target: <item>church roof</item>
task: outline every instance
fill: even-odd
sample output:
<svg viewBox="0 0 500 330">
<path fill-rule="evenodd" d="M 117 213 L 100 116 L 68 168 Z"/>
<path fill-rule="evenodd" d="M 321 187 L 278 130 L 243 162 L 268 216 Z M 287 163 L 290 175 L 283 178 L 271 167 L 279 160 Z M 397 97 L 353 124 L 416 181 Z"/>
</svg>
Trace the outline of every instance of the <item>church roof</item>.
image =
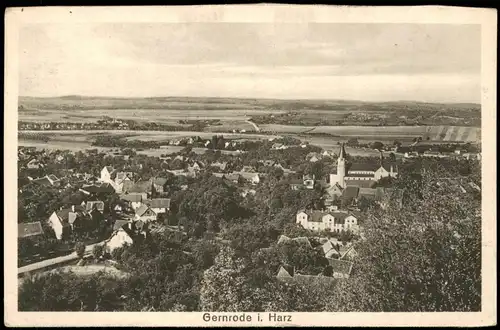
<svg viewBox="0 0 500 330">
<path fill-rule="evenodd" d="M 341 146 L 339 155 L 339 159 L 344 159 L 346 157 L 345 146 L 344 148 L 344 143 L 342 143 Z"/>
</svg>

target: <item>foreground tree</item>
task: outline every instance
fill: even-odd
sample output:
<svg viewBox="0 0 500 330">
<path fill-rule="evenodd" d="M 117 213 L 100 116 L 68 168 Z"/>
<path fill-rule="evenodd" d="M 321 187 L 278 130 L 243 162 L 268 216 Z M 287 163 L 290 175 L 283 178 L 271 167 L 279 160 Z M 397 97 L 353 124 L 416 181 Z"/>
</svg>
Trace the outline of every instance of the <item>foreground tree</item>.
<svg viewBox="0 0 500 330">
<path fill-rule="evenodd" d="M 335 297 L 330 303 L 329 309 L 335 311 L 396 312 L 463 311 L 479 311 L 481 307 L 481 234 L 480 201 L 475 200 L 472 194 L 465 194 L 449 182 L 448 172 L 438 171 L 424 173 L 420 179 L 416 176 L 402 177 L 388 208 L 374 211 L 369 215 L 365 228 L 365 241 L 361 243 L 357 249 L 360 255 L 356 263 L 355 274 L 348 280 L 341 283 Z"/>
</svg>

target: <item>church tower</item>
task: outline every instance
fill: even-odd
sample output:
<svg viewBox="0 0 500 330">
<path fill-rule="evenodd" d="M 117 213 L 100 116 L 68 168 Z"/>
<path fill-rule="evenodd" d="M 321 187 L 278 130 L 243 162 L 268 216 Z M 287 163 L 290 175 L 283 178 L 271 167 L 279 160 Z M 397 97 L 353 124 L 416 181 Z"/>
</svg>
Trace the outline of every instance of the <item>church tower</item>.
<svg viewBox="0 0 500 330">
<path fill-rule="evenodd" d="M 346 158 L 345 160 L 346 154 L 344 146 L 344 143 L 342 143 L 339 157 L 337 163 L 337 176 L 338 184 L 344 189 L 346 185 L 345 181 L 346 169 Z"/>
</svg>

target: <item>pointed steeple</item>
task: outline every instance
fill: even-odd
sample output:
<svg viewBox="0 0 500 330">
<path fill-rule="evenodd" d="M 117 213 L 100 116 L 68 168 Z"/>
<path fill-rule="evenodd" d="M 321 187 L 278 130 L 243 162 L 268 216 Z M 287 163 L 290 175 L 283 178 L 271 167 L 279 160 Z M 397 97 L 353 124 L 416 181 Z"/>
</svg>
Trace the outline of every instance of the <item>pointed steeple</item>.
<svg viewBox="0 0 500 330">
<path fill-rule="evenodd" d="M 344 143 L 341 144 L 340 156 L 339 154 L 339 159 L 345 159 L 346 154 L 344 146 Z"/>
</svg>

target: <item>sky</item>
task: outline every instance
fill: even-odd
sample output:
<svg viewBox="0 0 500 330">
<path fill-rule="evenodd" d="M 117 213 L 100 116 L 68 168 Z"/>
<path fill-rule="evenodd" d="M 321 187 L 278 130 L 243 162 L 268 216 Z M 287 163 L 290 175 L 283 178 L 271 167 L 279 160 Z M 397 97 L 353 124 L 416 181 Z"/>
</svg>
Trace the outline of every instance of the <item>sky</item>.
<svg viewBox="0 0 500 330">
<path fill-rule="evenodd" d="M 300 23 L 139 23 L 117 24 L 64 23 L 60 24 L 36 24 L 24 26 L 19 35 L 19 94 L 23 96 L 52 96 L 75 95 L 129 97 L 174 96 L 195 96 L 268 98 L 291 99 L 338 99 L 372 101 L 389 101 L 408 100 L 428 102 L 469 102 L 480 103 L 481 77 L 481 42 L 479 25 L 425 24 L 364 24 Z"/>
</svg>

